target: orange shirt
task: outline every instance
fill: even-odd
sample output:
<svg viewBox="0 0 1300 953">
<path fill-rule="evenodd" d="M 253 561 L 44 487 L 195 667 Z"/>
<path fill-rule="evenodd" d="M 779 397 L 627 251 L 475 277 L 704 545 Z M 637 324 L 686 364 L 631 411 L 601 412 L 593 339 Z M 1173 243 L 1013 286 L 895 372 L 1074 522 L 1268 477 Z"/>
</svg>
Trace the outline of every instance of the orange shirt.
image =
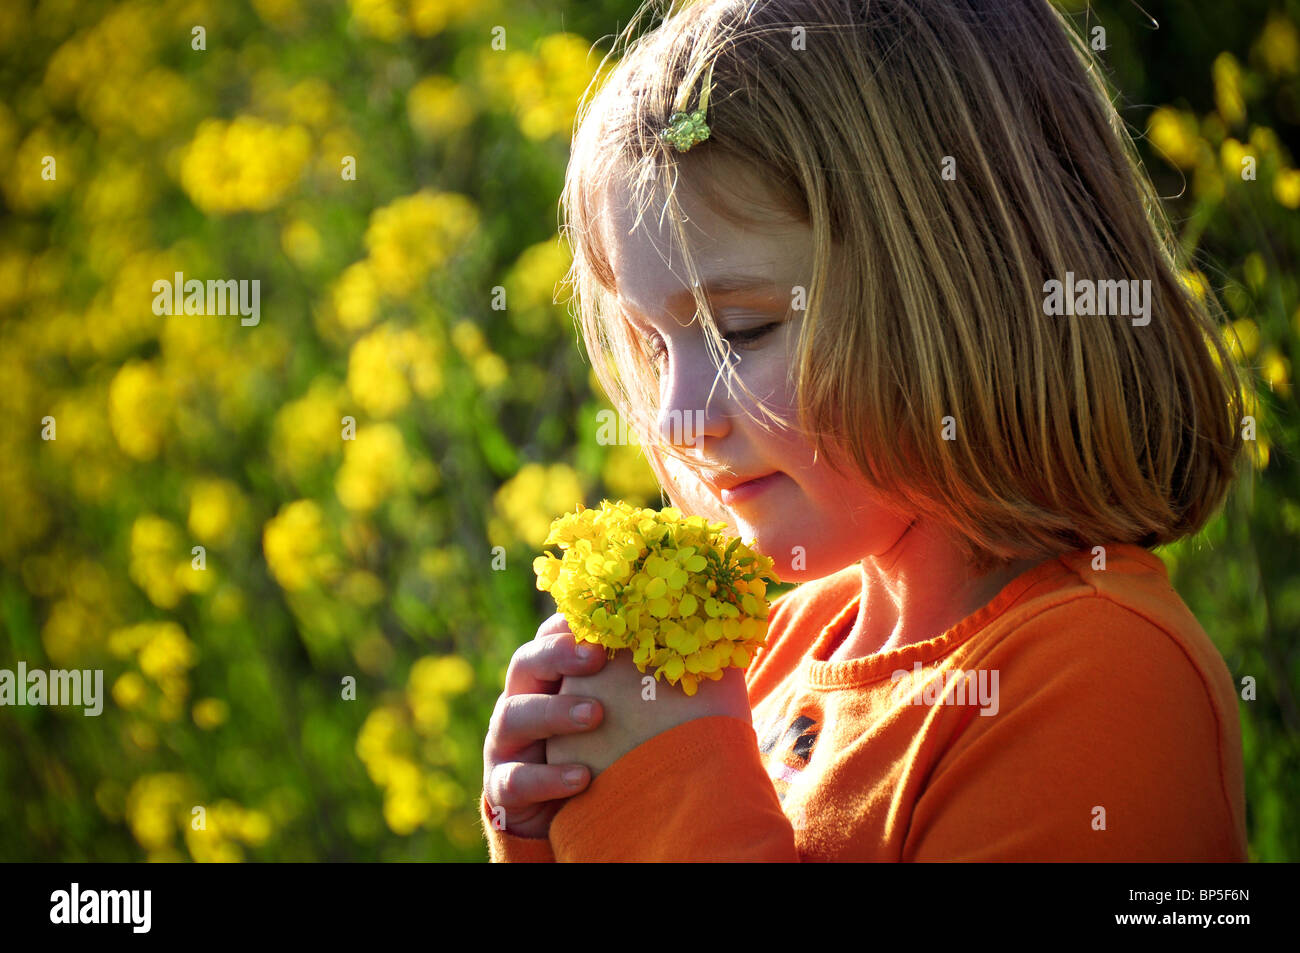
<svg viewBox="0 0 1300 953">
<path fill-rule="evenodd" d="M 720 715 L 696 719 L 655 736 L 624 755 L 558 811 L 547 839 L 524 838 L 493 829 L 486 796 L 479 800 L 491 859 L 495 861 L 1237 861 L 1247 860 L 1241 736 L 1234 683 L 1221 656 L 1170 583 L 1162 560 L 1140 547 L 1112 543 L 1095 569 L 1092 551 L 1078 551 L 1044 563 L 1013 580 L 986 606 L 931 640 L 849 661 L 826 661 L 854 624 L 862 587 L 858 565 L 801 585 L 774 602 L 767 642 L 745 673 L 754 723 Z"/>
</svg>

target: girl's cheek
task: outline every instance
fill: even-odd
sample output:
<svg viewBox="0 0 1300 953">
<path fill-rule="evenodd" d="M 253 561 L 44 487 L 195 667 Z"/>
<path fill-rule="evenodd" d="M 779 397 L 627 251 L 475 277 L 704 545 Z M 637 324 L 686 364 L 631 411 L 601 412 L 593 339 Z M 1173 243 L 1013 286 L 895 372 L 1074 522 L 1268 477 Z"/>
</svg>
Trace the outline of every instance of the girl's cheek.
<svg viewBox="0 0 1300 953">
<path fill-rule="evenodd" d="M 764 360 L 756 363 L 749 374 L 742 376 L 746 387 L 757 401 L 769 412 L 790 426 L 794 421 L 794 404 L 793 381 L 787 381 L 786 365 L 779 354 L 763 355 Z"/>
</svg>

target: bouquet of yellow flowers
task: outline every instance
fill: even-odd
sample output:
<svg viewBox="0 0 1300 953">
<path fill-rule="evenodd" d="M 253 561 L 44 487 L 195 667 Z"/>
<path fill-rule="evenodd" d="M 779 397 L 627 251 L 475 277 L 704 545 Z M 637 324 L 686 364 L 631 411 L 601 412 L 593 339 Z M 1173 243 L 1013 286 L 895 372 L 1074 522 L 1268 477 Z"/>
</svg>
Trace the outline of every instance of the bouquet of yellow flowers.
<svg viewBox="0 0 1300 953">
<path fill-rule="evenodd" d="M 719 680 L 726 666 L 745 668 L 767 637 L 769 604 L 766 594 L 767 582 L 778 582 L 771 558 L 754 552 L 741 541 L 721 534 L 727 524 L 694 516 L 686 518 L 673 506 L 659 511 L 604 500 L 598 509 L 579 508 L 554 520 L 544 546 L 559 545 L 562 557 L 547 553 L 533 560 L 539 590 L 550 591 L 577 641 L 605 645 L 611 658 L 617 649 L 630 648 L 639 671 L 655 665 L 654 678 L 664 675 L 670 685 L 680 682 L 687 695 L 694 695 L 702 679 Z"/>
</svg>

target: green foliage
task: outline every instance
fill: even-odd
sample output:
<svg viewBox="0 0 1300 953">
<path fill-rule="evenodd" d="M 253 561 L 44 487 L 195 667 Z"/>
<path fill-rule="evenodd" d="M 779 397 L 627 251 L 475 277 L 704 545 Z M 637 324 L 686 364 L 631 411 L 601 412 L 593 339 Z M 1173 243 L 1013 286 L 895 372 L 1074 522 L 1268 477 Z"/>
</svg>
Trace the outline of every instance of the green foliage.
<svg viewBox="0 0 1300 953">
<path fill-rule="evenodd" d="M 478 813 L 483 735 L 510 656 L 552 610 L 532 579 L 533 527 L 600 489 L 608 447 L 576 461 L 576 408 L 598 401 L 568 313 L 553 299 L 570 259 L 556 232 L 556 207 L 574 113 L 601 55 L 549 13 L 437 2 L 324 4 L 278 0 L 241 4 L 133 0 L 129 2 L 6 4 L 0 20 L 4 56 L 0 148 L 6 223 L 0 245 L 0 355 L 3 365 L 0 501 L 0 668 L 104 668 L 108 699 L 99 718 L 75 708 L 6 708 L 0 720 L 0 857 L 7 859 L 483 859 Z M 183 278 L 259 280 L 261 317 L 154 313 L 154 281 Z M 658 501 L 647 466 L 624 458 L 622 496 Z M 506 24 L 505 49 L 492 48 L 496 25 Z M 195 831 L 193 808 L 205 807 L 205 829 Z M 48 415 L 55 440 L 40 439 Z"/>
</svg>

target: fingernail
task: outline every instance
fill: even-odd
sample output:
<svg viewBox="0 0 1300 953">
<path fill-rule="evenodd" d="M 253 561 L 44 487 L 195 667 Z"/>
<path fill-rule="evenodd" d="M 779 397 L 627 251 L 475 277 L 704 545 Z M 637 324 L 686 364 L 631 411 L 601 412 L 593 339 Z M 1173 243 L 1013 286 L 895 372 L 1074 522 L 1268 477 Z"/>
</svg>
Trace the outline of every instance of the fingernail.
<svg viewBox="0 0 1300 953">
<path fill-rule="evenodd" d="M 572 787 L 576 787 L 581 784 L 583 777 L 583 770 L 579 768 L 573 768 L 566 770 L 563 774 L 563 779 L 567 786 Z"/>
<path fill-rule="evenodd" d="M 589 661 L 595 657 L 596 649 L 592 646 L 584 644 L 577 647 L 577 654 L 580 660 L 585 661 Z"/>
<path fill-rule="evenodd" d="M 589 702 L 583 702 L 573 706 L 571 710 L 571 715 L 574 720 L 585 725 L 591 721 L 593 713 L 593 705 Z"/>
</svg>

